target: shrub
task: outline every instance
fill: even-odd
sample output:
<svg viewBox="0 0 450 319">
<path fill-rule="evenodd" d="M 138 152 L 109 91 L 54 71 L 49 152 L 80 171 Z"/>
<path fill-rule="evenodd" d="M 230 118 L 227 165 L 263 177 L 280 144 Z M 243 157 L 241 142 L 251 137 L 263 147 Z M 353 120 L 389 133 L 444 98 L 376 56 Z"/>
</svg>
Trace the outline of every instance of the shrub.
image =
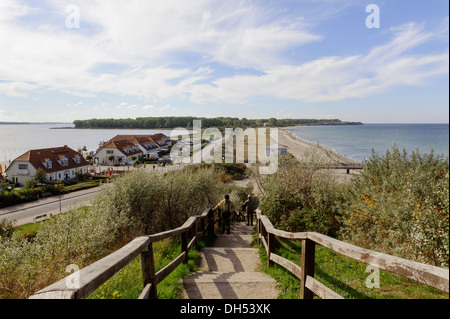
<svg viewBox="0 0 450 319">
<path fill-rule="evenodd" d="M 217 172 L 210 169 L 200 169 L 195 172 L 187 170 L 170 172 L 163 176 L 151 171 L 135 170 L 102 187 L 90 208 L 80 208 L 64 214 L 58 215 L 42 224 L 38 232 L 24 236 L 15 233 L 11 234 L 8 224 L 0 237 L 0 298 L 27 298 L 38 290 L 50 285 L 68 274 L 64 271 L 68 265 L 75 264 L 82 268 L 129 242 L 137 236 L 162 231 L 179 226 L 191 215 L 202 213 L 205 208 L 214 204 L 223 196 L 223 184 L 219 181 Z"/>
<path fill-rule="evenodd" d="M 359 179 L 352 182 L 351 189 L 352 198 L 348 207 L 344 212 L 343 225 L 341 232 L 343 238 L 357 245 L 410 259 L 433 264 L 443 267 L 448 267 L 449 251 L 449 168 L 448 159 L 441 156 L 435 156 L 433 152 L 421 156 L 417 150 L 409 156 L 404 149 L 401 153 L 394 144 L 392 151 L 387 151 L 383 157 L 373 154 L 366 164 Z"/>
<path fill-rule="evenodd" d="M 339 184 L 334 176 L 329 171 L 321 169 L 321 164 L 314 150 L 300 162 L 293 158 L 286 158 L 280 159 L 277 172 L 271 175 L 260 177 L 260 183 L 264 192 L 260 206 L 261 211 L 267 215 L 275 227 L 291 231 L 317 231 L 335 237 L 340 226 L 338 217 L 345 202 L 345 185 Z"/>
<path fill-rule="evenodd" d="M 0 238 L 2 237 L 6 238 L 10 238 L 14 232 L 13 223 L 10 219 L 6 218 L 1 220 L 0 221 Z"/>
</svg>

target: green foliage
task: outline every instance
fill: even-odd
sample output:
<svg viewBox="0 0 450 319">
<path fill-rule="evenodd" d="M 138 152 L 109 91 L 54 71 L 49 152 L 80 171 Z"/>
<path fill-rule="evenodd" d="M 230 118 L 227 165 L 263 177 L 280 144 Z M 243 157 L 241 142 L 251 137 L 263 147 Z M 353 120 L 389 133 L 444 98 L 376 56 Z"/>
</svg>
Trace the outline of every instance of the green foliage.
<svg viewBox="0 0 450 319">
<path fill-rule="evenodd" d="M 278 171 L 274 174 L 260 179 L 264 194 L 259 208 L 269 217 L 275 227 L 289 231 L 317 231 L 352 243 L 358 246 L 409 259 L 448 268 L 449 252 L 449 163 L 447 158 L 430 154 L 420 155 L 417 150 L 409 155 L 405 151 L 401 152 L 394 146 L 381 157 L 375 154 L 367 161 L 360 175 L 347 183 L 338 183 L 330 172 L 319 170 L 320 162 L 313 156 L 305 159 L 300 163 L 292 159 L 280 160 Z"/>
<path fill-rule="evenodd" d="M 76 209 L 65 214 L 58 215 L 42 224 L 33 238 L 22 233 L 14 233 L 10 236 L 0 236 L 0 298 L 27 298 L 35 292 L 67 276 L 65 270 L 68 265 L 75 264 L 82 268 L 126 244 L 137 236 L 172 229 L 184 223 L 188 216 L 201 214 L 205 208 L 214 204 L 223 197 L 223 185 L 218 179 L 217 173 L 210 169 L 201 169 L 195 172 L 186 170 L 170 172 L 163 176 L 152 171 L 136 170 L 116 179 L 110 184 L 104 185 L 95 199 L 92 207 Z"/>
<path fill-rule="evenodd" d="M 404 277 L 380 269 L 379 288 L 367 288 L 366 281 L 369 275 L 366 271 L 368 264 L 338 254 L 327 248 L 316 245 L 315 252 L 315 267 L 314 278 L 346 299 L 448 299 L 448 294 L 436 289 L 422 284 Z M 264 246 L 260 245 L 260 254 L 263 265 L 263 270 L 277 280 L 280 288 L 280 292 L 279 299 L 300 299 L 300 280 L 295 276 L 284 268 L 276 264 L 272 267 L 267 267 L 267 257 Z M 277 243 L 275 253 L 301 266 L 301 242 L 290 240 L 281 240 Z"/>
<path fill-rule="evenodd" d="M 277 172 L 269 176 L 262 176 L 261 183 L 264 193 L 259 207 L 268 217 L 276 228 L 294 232 L 299 231 L 317 231 L 334 237 L 339 229 L 337 217 L 340 213 L 341 206 L 345 201 L 345 195 L 344 186 L 338 183 L 329 172 L 319 169 L 321 165 L 312 152 L 301 164 L 296 159 L 290 158 L 282 159 L 279 163 Z"/>
<path fill-rule="evenodd" d="M 43 169 L 39 168 L 38 168 L 35 174 L 34 179 L 37 184 L 43 184 L 47 183 L 47 174 Z"/>
<path fill-rule="evenodd" d="M 88 299 L 137 299 L 140 295 L 143 289 L 141 262 L 140 255 L 131 262 L 107 281 L 88 297 Z M 167 277 L 157 285 L 158 299 L 179 299 L 183 285 L 180 279 L 187 276 L 191 272 L 196 271 L 200 263 L 201 257 L 194 244 L 194 249 L 191 249 L 188 254 L 188 264 L 182 263 Z M 179 240 L 174 240 L 173 237 L 153 244 L 155 263 L 155 271 L 158 271 L 170 263 L 181 253 Z"/>
<path fill-rule="evenodd" d="M 0 221 L 0 238 L 2 237 L 6 238 L 10 238 L 14 232 L 13 223 L 10 219 L 6 218 L 1 220 Z"/>
<path fill-rule="evenodd" d="M 362 124 L 358 122 L 343 122 L 337 119 L 278 119 L 273 118 L 269 119 L 251 119 L 253 120 L 225 117 L 209 118 L 185 117 L 141 117 L 134 119 L 100 119 L 78 120 L 74 121 L 75 128 L 136 128 L 143 129 L 166 128 L 173 128 L 180 127 L 191 128 L 194 120 L 202 120 L 202 128 L 214 127 L 223 128 L 250 127 L 256 127 L 264 125 L 265 122 L 271 125 L 283 126 L 306 125 L 335 125 Z"/>
<path fill-rule="evenodd" d="M 219 180 L 216 172 L 210 169 L 200 169 L 195 171 L 191 170 L 183 170 L 168 172 L 163 176 L 151 170 L 134 170 L 120 178 L 113 181 L 109 187 L 105 188 L 95 201 L 94 209 L 109 211 L 111 215 L 124 220 L 126 225 L 125 231 L 129 226 L 135 231 L 142 231 L 145 235 L 175 228 L 185 222 L 188 217 L 202 212 L 204 208 L 214 205 L 219 200 L 223 193 L 223 187 Z"/>
<path fill-rule="evenodd" d="M 383 157 L 373 154 L 366 164 L 360 178 L 354 181 L 351 190 L 352 198 L 343 218 L 343 227 L 341 233 L 344 239 L 360 246 L 443 267 L 448 267 L 449 251 L 449 159 L 442 156 L 436 156 L 432 153 L 423 155 L 416 151 L 409 156 L 405 151 L 401 152 L 394 145 L 391 151 L 386 152 Z"/>
<path fill-rule="evenodd" d="M 73 184 L 73 185 L 64 186 L 61 184 L 47 185 L 36 187 L 36 182 L 33 180 L 29 180 L 23 190 L 17 190 L 10 192 L 3 192 L 3 194 L 0 194 L 0 208 L 11 206 L 28 202 L 34 201 L 41 197 L 45 193 L 60 194 L 65 194 L 67 193 L 95 187 L 100 185 L 100 180 L 96 180 Z M 69 182 L 66 184 L 70 184 Z"/>
</svg>

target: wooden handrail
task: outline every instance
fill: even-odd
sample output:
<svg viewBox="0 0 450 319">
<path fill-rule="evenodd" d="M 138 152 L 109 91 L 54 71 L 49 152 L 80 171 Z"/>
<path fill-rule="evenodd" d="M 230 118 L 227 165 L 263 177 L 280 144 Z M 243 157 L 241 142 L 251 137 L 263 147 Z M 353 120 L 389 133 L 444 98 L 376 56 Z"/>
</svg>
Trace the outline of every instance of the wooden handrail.
<svg viewBox="0 0 450 319">
<path fill-rule="evenodd" d="M 276 263 L 290 271 L 301 280 L 301 298 L 308 299 L 313 297 L 313 293 L 322 298 L 331 298 L 336 299 L 342 297 L 321 283 L 314 279 L 314 259 L 315 245 L 318 244 L 340 254 L 408 278 L 441 290 L 448 293 L 449 291 L 449 270 L 431 265 L 421 263 L 355 246 L 338 240 L 316 232 L 288 232 L 279 230 L 274 227 L 267 216 L 263 215 L 259 209 L 256 210 L 257 220 L 258 243 L 262 243 L 268 256 L 269 266 Z M 287 239 L 291 239 L 302 240 L 302 267 L 274 253 L 274 246 L 269 243 L 274 241 L 270 236 L 275 236 Z"/>
<path fill-rule="evenodd" d="M 211 235 L 214 233 L 214 213 L 210 208 L 206 208 L 202 215 L 192 216 L 181 226 L 175 229 L 151 235 L 138 237 L 123 247 L 107 256 L 88 266 L 37 292 L 29 298 L 32 299 L 83 299 L 87 297 L 105 282 L 140 254 L 144 288 L 138 299 L 157 298 L 157 284 L 167 276 L 181 263 L 187 263 L 187 258 L 189 250 L 198 239 L 198 236 L 204 237 L 206 234 Z M 180 235 L 182 249 L 181 254 L 176 257 L 172 262 L 156 273 L 153 252 L 153 243 L 176 235 Z M 188 243 L 190 232 L 192 237 Z M 200 224 L 200 231 L 197 229 Z"/>
</svg>

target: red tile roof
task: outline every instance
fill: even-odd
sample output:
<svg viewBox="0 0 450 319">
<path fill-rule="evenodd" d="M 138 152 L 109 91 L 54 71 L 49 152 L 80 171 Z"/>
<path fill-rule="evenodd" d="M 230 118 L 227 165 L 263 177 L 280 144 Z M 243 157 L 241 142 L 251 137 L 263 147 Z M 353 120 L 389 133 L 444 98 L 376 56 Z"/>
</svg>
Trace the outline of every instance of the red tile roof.
<svg viewBox="0 0 450 319">
<path fill-rule="evenodd" d="M 32 150 L 29 151 L 16 158 L 15 161 L 23 161 L 30 162 L 36 170 L 40 168 L 44 170 L 47 173 L 51 173 L 59 171 L 82 167 L 90 164 L 85 160 L 81 154 L 66 146 L 53 148 Z M 68 160 L 68 165 L 64 166 L 58 162 L 65 158 L 66 156 Z M 51 160 L 52 164 L 52 168 L 48 168 L 42 163 L 47 163 Z M 79 156 L 80 158 L 80 163 L 75 163 L 75 158 Z"/>
<path fill-rule="evenodd" d="M 166 141 L 163 139 L 168 137 L 167 136 L 161 133 L 157 133 L 159 134 L 149 135 L 117 135 L 110 140 L 110 142 L 113 141 L 117 141 L 124 140 L 129 141 L 135 144 L 139 144 L 141 145 L 148 150 L 167 145 Z M 145 146 L 151 143 L 155 143 L 159 146 L 151 147 L 147 147 Z"/>
<path fill-rule="evenodd" d="M 139 148 L 136 150 L 131 150 L 132 148 L 136 146 L 133 142 L 126 140 L 115 140 L 117 141 L 112 141 L 104 143 L 103 146 L 100 147 L 99 151 L 106 148 L 111 149 L 116 149 L 123 153 L 123 154 L 127 156 L 131 155 L 135 155 L 143 152 Z M 128 153 L 124 150 L 129 149 Z"/>
</svg>

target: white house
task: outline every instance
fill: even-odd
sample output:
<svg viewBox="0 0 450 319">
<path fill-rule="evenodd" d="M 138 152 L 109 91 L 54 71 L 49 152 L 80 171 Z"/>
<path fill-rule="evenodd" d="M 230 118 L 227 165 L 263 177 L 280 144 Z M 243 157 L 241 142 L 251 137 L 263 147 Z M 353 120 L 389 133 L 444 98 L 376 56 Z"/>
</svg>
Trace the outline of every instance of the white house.
<svg viewBox="0 0 450 319">
<path fill-rule="evenodd" d="M 24 185 L 29 180 L 33 179 L 38 169 L 42 169 L 47 175 L 47 179 L 49 182 L 60 181 L 64 181 L 76 178 L 77 174 L 87 174 L 89 163 L 85 160 L 81 154 L 70 148 L 66 145 L 62 147 L 43 149 L 31 150 L 16 158 L 8 167 L 5 172 L 8 179 L 14 183 L 16 183 Z"/>
<path fill-rule="evenodd" d="M 159 157 L 158 151 L 162 149 L 160 145 L 153 139 L 152 135 L 117 135 L 110 140 L 110 142 L 117 141 L 127 141 L 132 143 L 140 149 L 142 153 L 143 158 L 150 159 L 158 159 Z"/>
<path fill-rule="evenodd" d="M 137 160 L 141 160 L 143 156 L 143 152 L 141 150 L 138 145 L 126 140 L 118 140 L 104 143 L 97 152 L 94 156 L 94 162 L 102 165 L 125 164 L 131 165 Z"/>
<path fill-rule="evenodd" d="M 286 156 L 288 147 L 286 145 L 278 144 L 273 144 L 271 145 L 267 145 L 266 148 L 266 156 L 272 156 L 276 155 L 281 156 Z"/>
</svg>

